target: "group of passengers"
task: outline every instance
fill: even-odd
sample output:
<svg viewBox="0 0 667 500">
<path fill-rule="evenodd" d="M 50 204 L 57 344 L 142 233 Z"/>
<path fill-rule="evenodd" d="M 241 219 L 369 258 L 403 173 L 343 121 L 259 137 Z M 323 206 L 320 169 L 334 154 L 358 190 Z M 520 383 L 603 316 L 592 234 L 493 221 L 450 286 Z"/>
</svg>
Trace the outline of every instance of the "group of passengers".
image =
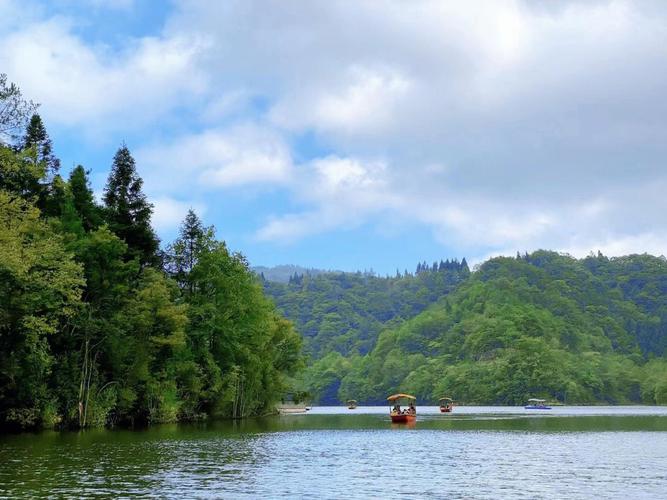
<svg viewBox="0 0 667 500">
<path fill-rule="evenodd" d="M 402 411 L 399 404 L 395 405 L 392 410 L 392 413 L 396 415 L 415 415 L 416 413 L 416 409 L 413 403 L 411 402 L 407 408 L 403 410 Z"/>
</svg>

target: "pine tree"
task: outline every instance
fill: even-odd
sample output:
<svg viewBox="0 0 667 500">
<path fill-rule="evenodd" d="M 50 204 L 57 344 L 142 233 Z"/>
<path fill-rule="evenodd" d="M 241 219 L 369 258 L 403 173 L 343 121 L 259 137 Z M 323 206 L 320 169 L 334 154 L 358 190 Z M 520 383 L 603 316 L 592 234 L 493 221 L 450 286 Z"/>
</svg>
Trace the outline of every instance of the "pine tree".
<svg viewBox="0 0 667 500">
<path fill-rule="evenodd" d="M 204 227 L 201 220 L 194 211 L 190 209 L 181 225 L 178 239 L 168 248 L 166 262 L 167 271 L 177 282 L 182 289 L 190 294 L 194 293 L 193 282 L 190 276 L 191 273 L 197 263 L 202 252 L 211 249 L 214 243 L 214 227 Z"/>
<path fill-rule="evenodd" d="M 47 192 L 43 191 L 38 203 L 39 208 L 40 208 L 45 216 L 50 217 L 62 217 L 64 206 L 69 195 L 66 182 L 62 179 L 60 175 L 56 174 L 49 183 Z"/>
<path fill-rule="evenodd" d="M 34 113 L 31 118 L 21 145 L 23 149 L 34 148 L 37 161 L 44 162 L 47 167 L 47 172 L 50 176 L 54 176 L 58 173 L 60 166 L 60 160 L 55 157 L 52 150 L 52 143 L 46 130 L 39 114 Z"/>
<path fill-rule="evenodd" d="M 70 174 L 68 182 L 71 195 L 72 195 L 74 207 L 81 218 L 83 226 L 86 231 L 90 231 L 98 228 L 102 224 L 101 209 L 94 200 L 93 192 L 88 179 L 88 172 L 80 165 L 74 168 Z"/>
<path fill-rule="evenodd" d="M 103 198 L 106 211 L 106 219 L 111 230 L 128 244 L 128 258 L 138 258 L 142 265 L 156 264 L 159 241 L 150 224 L 153 207 L 147 200 L 145 195 L 142 191 L 143 180 L 137 174 L 135 161 L 127 147 L 123 144 L 115 154 L 111 171 L 109 175 Z"/>
</svg>

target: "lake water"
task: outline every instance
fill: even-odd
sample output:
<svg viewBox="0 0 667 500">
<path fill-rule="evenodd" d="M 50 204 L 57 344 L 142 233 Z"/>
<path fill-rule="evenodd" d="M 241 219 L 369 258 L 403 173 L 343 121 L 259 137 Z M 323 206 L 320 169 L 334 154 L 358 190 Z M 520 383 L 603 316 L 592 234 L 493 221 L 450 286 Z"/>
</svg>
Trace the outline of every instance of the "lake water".
<svg viewBox="0 0 667 500">
<path fill-rule="evenodd" d="M 0 437 L 0 497 L 35 496 L 121 496 L 257 498 L 295 497 L 306 498 L 443 498 L 667 498 L 667 407 L 557 407 L 550 411 L 500 407 L 456 407 L 454 413 L 440 415 L 436 407 L 419 407 L 415 426 L 391 425 L 385 407 L 361 407 L 353 411 L 342 408 L 315 407 L 307 414 L 246 420 L 242 422 L 212 422 L 194 425 L 163 425 L 140 431 L 125 430 L 27 434 Z"/>
</svg>

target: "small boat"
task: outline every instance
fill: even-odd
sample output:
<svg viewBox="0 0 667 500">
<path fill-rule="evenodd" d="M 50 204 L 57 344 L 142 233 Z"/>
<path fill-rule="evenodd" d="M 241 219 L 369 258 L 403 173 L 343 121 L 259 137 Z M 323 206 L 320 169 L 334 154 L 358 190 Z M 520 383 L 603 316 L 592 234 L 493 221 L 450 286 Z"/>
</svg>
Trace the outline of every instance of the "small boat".
<svg viewBox="0 0 667 500">
<path fill-rule="evenodd" d="M 309 409 L 310 408 L 302 407 L 279 407 L 278 410 L 279 414 L 282 415 L 297 414 L 301 414 L 306 413 Z"/>
<path fill-rule="evenodd" d="M 551 410 L 552 408 L 546 405 L 546 400 L 541 399 L 531 398 L 524 407 L 525 409 L 530 410 Z"/>
<path fill-rule="evenodd" d="M 416 408 L 414 404 L 416 397 L 412 396 L 413 395 L 399 393 L 390 396 L 386 399 L 394 405 L 390 409 L 390 415 L 392 423 L 410 423 L 416 421 Z M 402 401 L 407 408 L 401 410 L 401 405 Z"/>
<path fill-rule="evenodd" d="M 439 399 L 439 404 L 440 412 L 443 413 L 448 413 L 452 412 L 454 403 L 452 399 L 448 397 L 443 397 Z"/>
<path fill-rule="evenodd" d="M 357 401 L 355 400 L 348 400 L 346 403 L 348 407 L 348 409 L 352 410 L 357 408 Z"/>
</svg>

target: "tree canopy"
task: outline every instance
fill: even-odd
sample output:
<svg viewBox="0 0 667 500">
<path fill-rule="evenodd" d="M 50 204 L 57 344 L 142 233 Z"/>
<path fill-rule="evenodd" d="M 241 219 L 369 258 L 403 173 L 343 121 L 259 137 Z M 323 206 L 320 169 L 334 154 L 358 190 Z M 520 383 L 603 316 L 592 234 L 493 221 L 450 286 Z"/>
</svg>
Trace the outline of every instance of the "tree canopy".
<svg viewBox="0 0 667 500">
<path fill-rule="evenodd" d="M 333 404 L 352 398 L 369 403 L 380 403 L 389 392 L 402 391 L 418 395 L 420 399 L 434 402 L 442 393 L 453 394 L 458 401 L 481 404 L 521 404 L 531 396 L 570 403 L 633 403 L 665 404 L 664 388 L 667 381 L 667 363 L 664 357 L 667 347 L 667 260 L 642 254 L 608 259 L 601 254 L 580 260 L 553 252 L 539 251 L 514 258 L 494 258 L 482 264 L 476 272 L 452 281 L 450 289 L 435 288 L 438 298 L 412 310 L 412 314 L 379 316 L 369 338 L 361 325 L 342 322 L 340 318 L 371 317 L 378 304 L 387 304 L 387 297 L 370 293 L 381 285 L 400 289 L 414 286 L 415 278 L 431 277 L 421 285 L 434 284 L 435 267 L 420 263 L 416 277 L 365 279 L 356 285 L 354 307 L 346 305 L 354 287 L 333 292 L 332 282 L 354 281 L 355 275 L 318 277 L 307 284 L 317 291 L 310 300 L 298 291 L 303 285 L 292 284 L 285 290 L 273 284 L 266 287 L 284 311 L 303 331 L 312 360 L 301 378 L 301 389 L 311 393 L 318 402 Z M 394 304 L 409 304 L 411 300 L 400 298 Z M 344 315 L 337 312 L 343 307 L 351 307 Z M 369 302 L 361 299 L 365 294 L 374 298 Z"/>
<path fill-rule="evenodd" d="M 22 138 L 15 146 L 0 145 L 0 427 L 17 429 L 60 426 L 80 428 L 105 425 L 130 425 L 198 419 L 214 416 L 239 418 L 272 411 L 273 404 L 289 390 L 291 378 L 301 366 L 301 340 L 290 322 L 279 315 L 241 254 L 230 252 L 191 210 L 186 216 L 179 238 L 163 252 L 151 224 L 152 207 L 142 189 L 142 181 L 129 149 L 123 144 L 114 157 L 101 206 L 95 200 L 85 168 L 77 165 L 65 180 L 59 176 L 53 146 L 39 115 L 33 114 Z M 0 81 L 0 118 L 7 130 L 14 130 L 32 108 L 22 100 L 17 86 L 6 87 L 4 76 Z"/>
</svg>

